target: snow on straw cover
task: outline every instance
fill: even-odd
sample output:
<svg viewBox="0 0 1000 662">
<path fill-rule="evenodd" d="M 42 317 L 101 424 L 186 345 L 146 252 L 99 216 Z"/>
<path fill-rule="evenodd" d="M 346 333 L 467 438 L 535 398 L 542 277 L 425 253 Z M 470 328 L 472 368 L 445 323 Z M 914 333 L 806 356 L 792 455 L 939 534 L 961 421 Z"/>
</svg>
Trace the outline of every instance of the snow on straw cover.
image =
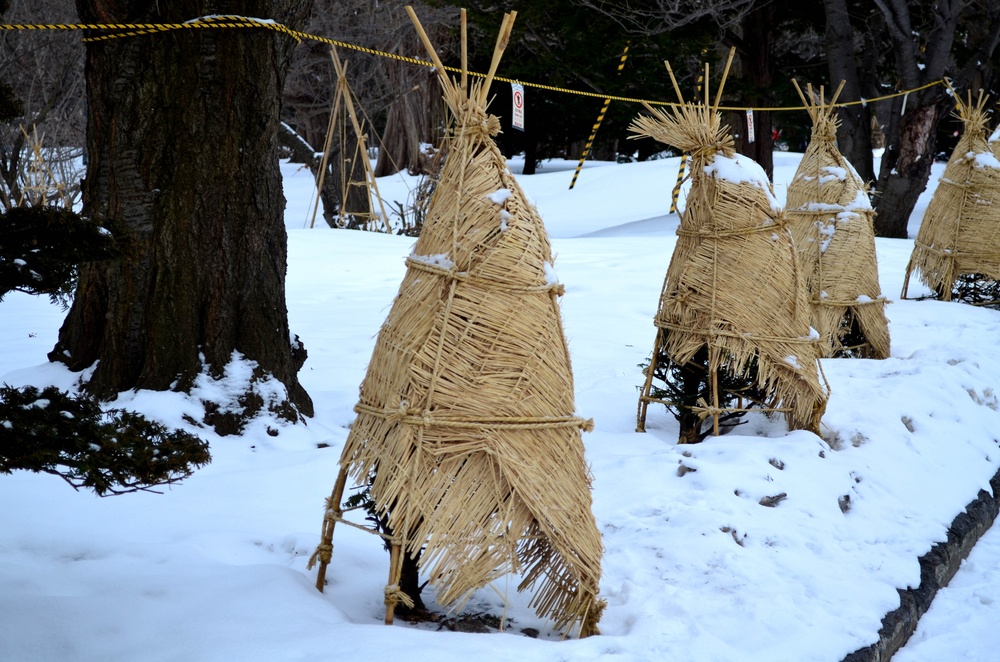
<svg viewBox="0 0 1000 662">
<path fill-rule="evenodd" d="M 956 280 L 962 275 L 981 274 L 1000 282 L 1000 163 L 991 151 L 987 136 L 987 115 L 985 109 L 988 99 L 981 93 L 974 104 L 970 92 L 966 102 L 956 95 L 957 115 L 964 125 L 964 132 L 951 156 L 922 221 L 905 274 L 903 292 L 905 298 L 911 274 L 915 272 L 921 282 L 940 293 L 943 300 L 951 300 Z"/>
<path fill-rule="evenodd" d="M 811 85 L 807 86 L 808 95 L 803 93 L 797 82 L 792 80 L 813 122 L 810 142 L 788 188 L 785 216 L 794 238 L 812 306 L 812 324 L 824 339 L 824 356 L 836 356 L 848 351 L 866 358 L 887 358 L 890 351 L 890 339 L 884 299 L 880 293 L 873 226 L 874 213 L 867 194 L 867 187 L 853 167 L 838 150 L 836 143 L 837 120 L 834 107 L 843 85 L 842 82 L 827 104 L 822 86 L 817 99 Z M 857 347 L 845 348 L 842 341 L 855 320 L 864 340 Z"/>
<path fill-rule="evenodd" d="M 575 415 L 572 371 L 557 299 L 563 291 L 553 273 L 551 247 L 540 216 L 527 200 L 491 137 L 500 132 L 499 120 L 486 112 L 488 90 L 515 16 L 505 16 L 487 80 L 469 83 L 464 71 L 460 82 L 449 78 L 414 13 L 407 8 L 439 73 L 445 101 L 453 116 L 447 161 L 398 294 L 381 329 L 355 410 L 358 414 L 343 451 L 341 465 L 359 485 L 374 477 L 370 490 L 378 513 L 386 514 L 405 554 L 424 549 L 420 564 L 442 605 L 461 605 L 474 590 L 510 572 L 524 576 L 517 590 L 534 589 L 531 606 L 565 632 L 577 627 L 581 636 L 595 634 L 604 603 L 598 599 L 602 543 L 591 509 L 590 478 L 580 433 L 593 425 Z"/>
<path fill-rule="evenodd" d="M 679 103 L 665 110 L 646 105 L 647 115 L 638 115 L 629 129 L 637 136 L 647 136 L 691 154 L 691 187 L 678 232 L 678 240 L 667 271 L 654 323 L 662 332 L 662 347 L 676 364 L 687 364 L 701 347 L 708 345 L 710 370 L 718 370 L 725 361 L 726 369 L 741 373 L 757 360 L 757 384 L 768 396 L 767 408 L 785 411 L 790 427 L 817 432 L 829 393 L 819 367 L 820 346 L 811 328 L 808 298 L 790 234 L 786 228 L 765 173 L 758 164 L 735 153 L 733 141 L 717 110 L 723 86 L 710 107 L 707 82 L 704 103 L 686 102 L 674 80 Z"/>
</svg>

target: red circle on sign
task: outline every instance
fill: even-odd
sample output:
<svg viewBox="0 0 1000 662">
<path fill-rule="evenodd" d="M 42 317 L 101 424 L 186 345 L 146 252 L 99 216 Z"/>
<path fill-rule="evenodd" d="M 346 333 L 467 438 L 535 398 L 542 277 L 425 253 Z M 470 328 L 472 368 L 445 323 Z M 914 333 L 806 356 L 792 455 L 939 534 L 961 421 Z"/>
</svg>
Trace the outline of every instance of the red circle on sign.
<svg viewBox="0 0 1000 662">
<path fill-rule="evenodd" d="M 515 92 L 513 98 L 515 107 L 520 108 L 523 106 L 523 96 L 521 92 Z"/>
</svg>

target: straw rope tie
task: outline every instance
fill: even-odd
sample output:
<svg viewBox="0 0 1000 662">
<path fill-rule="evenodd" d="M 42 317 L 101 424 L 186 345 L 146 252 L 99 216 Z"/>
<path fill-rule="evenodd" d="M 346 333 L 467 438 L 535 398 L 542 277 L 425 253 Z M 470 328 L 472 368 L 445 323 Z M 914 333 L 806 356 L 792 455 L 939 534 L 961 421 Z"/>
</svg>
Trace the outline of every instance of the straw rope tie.
<svg viewBox="0 0 1000 662">
<path fill-rule="evenodd" d="M 781 220 L 775 220 L 774 223 L 744 228 L 739 228 L 727 230 L 709 229 L 704 229 L 700 227 L 695 230 L 681 229 L 680 226 L 676 232 L 677 236 L 684 236 L 708 238 L 718 238 L 744 236 L 766 232 L 777 232 L 785 229 L 785 223 Z"/>
<path fill-rule="evenodd" d="M 963 258 L 986 259 L 1000 259 L 1000 252 L 973 252 L 964 250 L 960 252 L 952 248 L 942 249 L 927 245 L 919 241 L 915 241 L 915 245 L 924 250 L 937 255 L 955 258 L 959 257 Z"/>
<path fill-rule="evenodd" d="M 333 547 L 332 543 L 321 543 L 316 549 L 310 559 L 309 564 L 309 568 L 311 568 L 317 560 L 325 564 L 329 564 L 332 558 Z"/>
<path fill-rule="evenodd" d="M 735 152 L 735 145 L 733 137 L 729 134 L 725 134 L 706 144 L 700 143 L 689 152 L 694 164 L 702 164 L 706 163 L 715 155 L 720 154 L 726 157 L 731 157 Z"/>
<path fill-rule="evenodd" d="M 852 307 L 869 306 L 877 304 L 881 305 L 889 302 L 883 295 L 876 298 L 870 298 L 864 301 L 854 300 L 849 301 L 845 300 L 840 300 L 825 298 L 815 299 L 811 302 L 815 305 L 820 305 L 834 307 Z"/>
<path fill-rule="evenodd" d="M 483 418 L 440 415 L 436 416 L 429 411 L 417 412 L 408 410 L 379 408 L 359 403 L 354 406 L 355 413 L 372 415 L 390 422 L 410 425 L 426 428 L 432 427 L 478 429 L 548 429 L 568 427 L 576 427 L 586 432 L 593 431 L 593 420 L 570 416 L 560 417 L 511 417 Z"/>
<path fill-rule="evenodd" d="M 454 131 L 455 136 L 464 136 L 474 138 L 486 139 L 497 135 L 502 131 L 499 119 L 494 115 L 486 113 L 484 109 L 470 105 L 462 104 L 466 106 L 462 109 L 461 116 L 457 119 Z"/>
<path fill-rule="evenodd" d="M 565 286 L 561 283 L 548 283 L 536 286 L 514 286 L 492 279 L 479 278 L 470 274 L 466 271 L 461 271 L 455 266 L 447 268 L 425 262 L 411 256 L 406 259 L 407 267 L 428 273 L 452 279 L 461 282 L 483 286 L 495 291 L 501 291 L 511 293 L 527 293 L 551 291 L 561 297 L 565 292 Z"/>
<path fill-rule="evenodd" d="M 706 329 L 682 325 L 656 320 L 656 326 L 665 329 L 709 337 L 724 337 L 756 341 L 777 342 L 796 345 L 819 345 L 821 341 L 808 337 L 789 337 L 773 336 L 757 333 L 740 333 L 718 329 Z"/>
<path fill-rule="evenodd" d="M 400 603 L 404 604 L 408 608 L 413 609 L 414 603 L 410 596 L 403 592 L 398 584 L 392 584 L 386 586 L 384 590 L 384 604 L 388 607 L 394 607 Z"/>
</svg>

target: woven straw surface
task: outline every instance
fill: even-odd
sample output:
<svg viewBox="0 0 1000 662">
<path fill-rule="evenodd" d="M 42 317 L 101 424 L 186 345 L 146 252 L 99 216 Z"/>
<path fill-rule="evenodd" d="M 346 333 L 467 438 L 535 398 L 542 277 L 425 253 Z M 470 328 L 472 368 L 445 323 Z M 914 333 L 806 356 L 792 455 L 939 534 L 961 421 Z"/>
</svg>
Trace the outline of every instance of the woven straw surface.
<svg viewBox="0 0 1000 662">
<path fill-rule="evenodd" d="M 923 283 L 940 294 L 943 300 L 951 300 L 953 286 L 960 275 L 981 274 L 1000 282 L 1000 163 L 991 151 L 987 139 L 985 100 L 981 97 L 977 103 L 958 101 L 958 116 L 964 124 L 964 131 L 947 164 L 938 186 L 924 216 L 907 269 L 907 282 L 911 272 L 915 272 Z"/>
<path fill-rule="evenodd" d="M 437 601 L 445 606 L 463 602 L 472 591 L 509 572 L 524 574 L 518 589 L 535 588 L 531 606 L 564 630 L 579 625 L 581 635 L 594 634 L 603 603 L 597 600 L 602 544 L 591 509 L 590 481 L 580 432 L 593 424 L 575 416 L 571 365 L 562 331 L 549 241 L 537 211 L 527 202 L 491 137 L 499 130 L 498 120 L 485 112 L 477 84 L 466 94 L 452 81 L 442 78 L 446 101 L 455 118 L 446 164 L 396 299 L 379 334 L 342 459 L 354 479 L 363 483 L 372 472 L 376 477 L 370 491 L 379 512 L 388 513 L 407 554 L 424 548 L 420 566 L 437 590 Z"/>
<path fill-rule="evenodd" d="M 647 107 L 650 116 L 638 116 L 630 130 L 691 153 L 692 184 L 654 322 L 664 333 L 663 349 L 676 364 L 686 364 L 704 344 L 709 348 L 710 370 L 718 370 L 722 362 L 738 376 L 756 360 L 758 386 L 769 395 L 766 407 L 785 411 L 790 427 L 817 431 L 828 394 L 818 366 L 819 342 L 810 332 L 810 307 L 790 234 L 780 217 L 764 173 L 755 162 L 735 156 L 731 139 L 717 112 L 705 105 L 687 103 L 667 111 Z M 747 176 L 743 182 L 719 173 L 743 170 Z"/>
<path fill-rule="evenodd" d="M 804 272 L 812 308 L 812 325 L 824 339 L 824 352 L 827 357 L 843 352 L 842 336 L 848 329 L 842 323 L 856 319 L 865 341 L 855 352 L 867 358 L 887 358 L 890 350 L 890 337 L 884 309 L 886 303 L 880 292 L 873 228 L 873 212 L 864 182 L 836 147 L 836 122 L 832 100 L 829 106 L 819 104 L 809 107 L 813 125 L 810 143 L 788 188 L 785 216 L 795 241 L 800 263 Z"/>
</svg>

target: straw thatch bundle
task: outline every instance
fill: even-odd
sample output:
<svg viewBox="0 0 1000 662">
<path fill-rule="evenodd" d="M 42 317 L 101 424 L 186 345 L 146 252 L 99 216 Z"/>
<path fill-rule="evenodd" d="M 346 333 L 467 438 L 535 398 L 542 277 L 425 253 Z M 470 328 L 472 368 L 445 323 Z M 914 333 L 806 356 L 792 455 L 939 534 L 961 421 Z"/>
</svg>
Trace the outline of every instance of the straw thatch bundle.
<svg viewBox="0 0 1000 662">
<path fill-rule="evenodd" d="M 906 296 L 911 273 L 916 272 L 921 282 L 935 291 L 942 300 L 951 301 L 956 284 L 963 276 L 1000 282 L 1000 160 L 991 152 L 987 137 L 986 97 L 981 93 L 974 104 L 970 93 L 965 102 L 956 96 L 957 116 L 964 124 L 964 132 L 953 152 L 923 218 L 906 271 L 902 296 Z"/>
<path fill-rule="evenodd" d="M 1000 159 L 1000 126 L 997 126 L 989 137 L 988 142 L 991 152 Z"/>
<path fill-rule="evenodd" d="M 563 290 L 554 275 L 549 240 L 537 211 L 528 203 L 492 138 L 499 130 L 499 120 L 486 112 L 488 90 L 515 16 L 506 15 L 487 80 L 468 84 L 464 68 L 461 82 L 450 79 L 412 11 L 407 8 L 440 74 L 445 100 L 454 118 L 447 159 L 420 237 L 407 261 L 407 271 L 396 299 L 380 331 L 342 458 L 342 469 L 362 484 L 373 476 L 370 491 L 377 513 L 386 516 L 402 552 L 413 557 L 423 548 L 420 565 L 434 587 L 439 605 L 461 603 L 472 591 L 512 571 L 524 575 L 518 589 L 537 588 L 531 606 L 563 630 L 579 625 L 582 636 L 596 633 L 603 602 L 597 599 L 602 544 L 591 509 L 590 480 L 580 432 L 593 424 L 574 415 L 573 378 L 557 300 Z"/>
<path fill-rule="evenodd" d="M 821 87 L 818 101 L 810 84 L 808 98 L 793 80 L 813 122 L 810 143 L 788 188 L 785 216 L 796 243 L 812 306 L 812 324 L 824 340 L 825 356 L 853 355 L 868 358 L 885 358 L 889 356 L 890 342 L 884 297 L 880 296 L 873 226 L 873 212 L 865 184 L 851 164 L 845 159 L 836 146 L 837 121 L 834 106 L 843 83 L 827 104 Z"/>
<path fill-rule="evenodd" d="M 692 183 L 654 322 L 659 330 L 653 357 L 666 354 L 670 361 L 683 366 L 707 346 L 709 372 L 716 376 L 720 369 L 737 376 L 752 376 L 756 388 L 765 393 L 764 409 L 785 411 L 790 427 L 817 431 L 828 393 L 820 371 L 818 337 L 810 326 L 810 309 L 791 236 L 785 227 L 764 171 L 751 160 L 736 154 L 727 127 L 722 127 L 718 107 L 722 89 L 721 83 L 713 106 L 709 106 L 707 66 L 704 103 L 685 103 L 667 62 L 679 103 L 667 111 L 645 106 L 650 115 L 637 117 L 630 128 L 637 135 L 651 137 L 690 153 Z M 654 365 L 650 366 L 640 403 L 639 429 L 643 429 L 645 405 L 650 401 L 650 382 Z M 718 421 L 720 394 L 715 390 L 712 403 L 703 402 L 700 412 Z"/>
</svg>

